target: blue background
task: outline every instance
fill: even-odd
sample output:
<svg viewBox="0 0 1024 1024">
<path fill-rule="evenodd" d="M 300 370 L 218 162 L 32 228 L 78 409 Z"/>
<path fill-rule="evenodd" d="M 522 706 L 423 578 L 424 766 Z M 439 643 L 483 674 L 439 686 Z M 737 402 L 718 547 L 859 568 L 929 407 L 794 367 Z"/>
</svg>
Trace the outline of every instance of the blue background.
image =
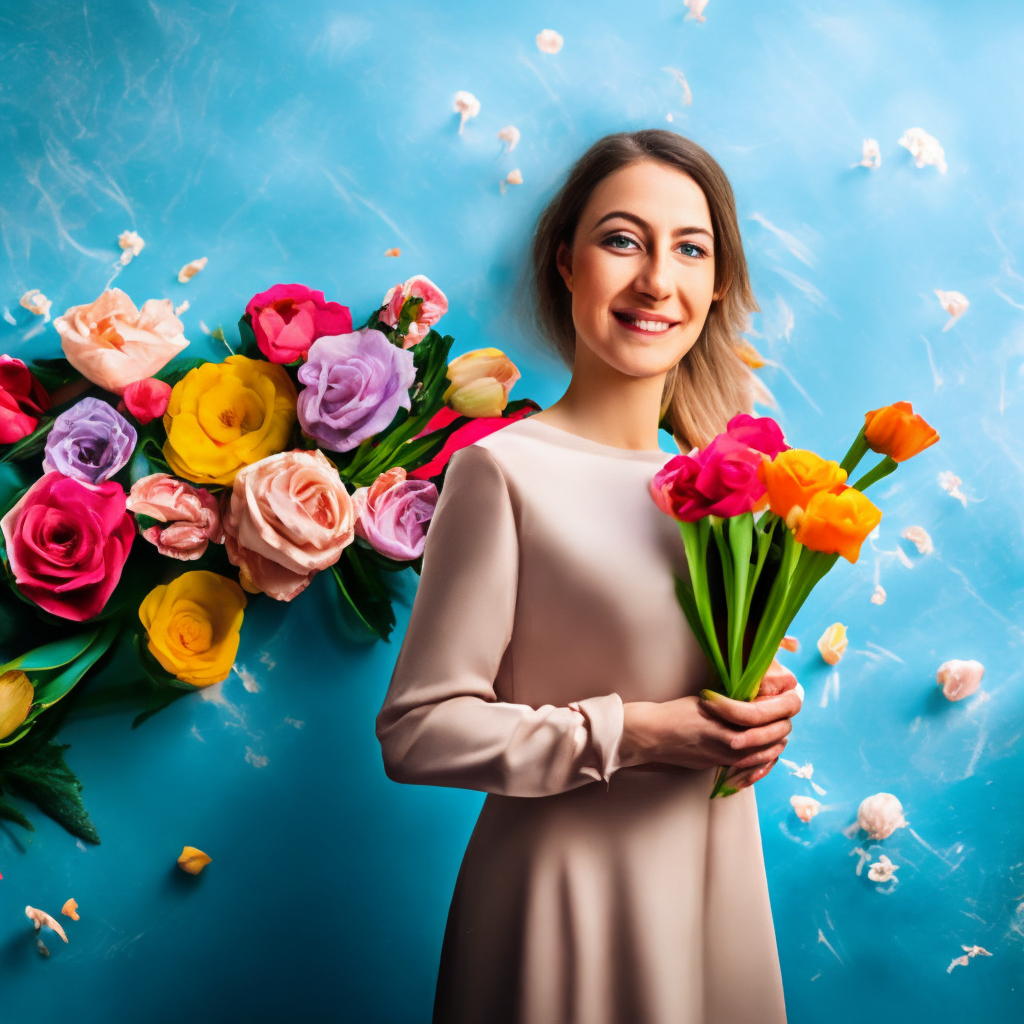
<svg viewBox="0 0 1024 1024">
<path fill-rule="evenodd" d="M 614 130 L 670 126 L 707 147 L 731 177 L 760 312 L 749 337 L 771 363 L 760 371 L 789 442 L 840 459 L 868 408 L 910 399 L 943 439 L 871 492 L 886 516 L 854 567 L 841 560 L 796 619 L 801 652 L 783 656 L 807 690 L 786 757 L 814 763 L 823 811 L 806 825 L 794 817 L 789 796 L 814 792 L 781 764 L 756 789 L 790 1021 L 1019 1021 L 1024 1013 L 1024 828 L 1022 774 L 1024 247 L 1024 15 L 1018 3 L 710 2 L 700 25 L 676 2 L 513 3 L 36 3 L 4 1 L 0 7 L 0 254 L 3 351 L 22 357 L 58 353 L 56 331 L 17 305 L 26 288 L 41 288 L 60 311 L 95 298 L 112 277 L 120 231 L 138 229 L 147 247 L 115 280 L 139 304 L 153 296 L 192 303 L 183 317 L 194 355 L 225 356 L 199 326 L 232 328 L 249 296 L 279 281 L 301 281 L 350 306 L 358 324 L 394 282 L 425 272 L 448 293 L 453 354 L 490 344 L 507 350 L 524 374 L 513 393 L 548 405 L 561 395 L 569 374 L 512 319 L 516 277 L 534 219 L 572 161 L 597 137 Z M 294 605 L 250 604 L 237 669 L 223 685 L 182 700 L 133 731 L 130 713 L 75 713 L 60 734 L 104 843 L 87 849 L 39 814 L 35 835 L 0 826 L 0 1014 L 5 1020 L 278 1021 L 313 1012 L 344 1022 L 427 1022 L 448 899 L 482 794 L 396 785 L 385 779 L 374 729 L 416 582 L 407 578 L 393 643 L 361 647 L 341 635 L 329 580 L 322 576 Z M 910 825 L 879 844 L 844 835 L 862 798 L 881 790 L 900 796 Z M 947 658 L 977 658 L 987 666 L 980 694 L 954 705 L 940 696 L 934 671 Z M 81 907 L 66 947 L 48 932 L 49 960 L 37 955 L 26 903 L 55 913 L 73 895 Z M 944 144 L 949 170 L 918 169 L 897 138 L 919 125 Z M 847 624 L 851 645 L 835 670 L 820 659 L 814 642 L 835 620 Z M 857 845 L 900 864 L 895 886 L 855 875 Z M 972 305 L 950 331 L 933 289 L 963 291 Z M 174 867 L 184 843 L 206 849 L 214 863 L 195 879 Z M 463 88 L 483 106 L 461 135 L 451 100 Z M 881 168 L 854 167 L 866 136 L 880 140 Z M 566 38 L 557 56 L 540 53 L 533 36 L 549 27 Z M 176 283 L 178 267 L 204 254 L 210 265 L 187 286 Z M 899 532 L 923 525 L 936 546 L 924 557 Z M 946 973 L 964 943 L 992 952 Z M 963 504 L 938 484 L 944 470 L 962 478 Z M 508 123 L 523 134 L 510 155 L 495 136 Z M 525 180 L 502 195 L 498 182 L 515 167 Z M 670 71 L 680 69 L 692 88 L 692 106 Z M 869 602 L 876 581 L 889 593 L 884 606 Z"/>
</svg>

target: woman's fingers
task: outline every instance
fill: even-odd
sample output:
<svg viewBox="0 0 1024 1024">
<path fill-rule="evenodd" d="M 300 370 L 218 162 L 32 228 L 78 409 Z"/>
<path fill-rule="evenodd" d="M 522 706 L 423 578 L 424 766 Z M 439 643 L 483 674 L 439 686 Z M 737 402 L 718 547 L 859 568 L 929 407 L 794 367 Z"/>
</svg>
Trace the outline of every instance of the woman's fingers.
<svg viewBox="0 0 1024 1024">
<path fill-rule="evenodd" d="M 774 660 L 760 682 L 757 699 L 765 695 L 775 695 L 795 688 L 797 684 L 797 678 L 791 670 L 781 664 L 776 660 Z"/>
<path fill-rule="evenodd" d="M 709 690 L 701 691 L 700 705 L 725 723 L 746 727 L 758 726 L 780 719 L 793 717 L 800 709 L 802 703 L 798 693 L 793 689 L 787 689 L 781 693 L 752 701 L 739 701 Z"/>
</svg>

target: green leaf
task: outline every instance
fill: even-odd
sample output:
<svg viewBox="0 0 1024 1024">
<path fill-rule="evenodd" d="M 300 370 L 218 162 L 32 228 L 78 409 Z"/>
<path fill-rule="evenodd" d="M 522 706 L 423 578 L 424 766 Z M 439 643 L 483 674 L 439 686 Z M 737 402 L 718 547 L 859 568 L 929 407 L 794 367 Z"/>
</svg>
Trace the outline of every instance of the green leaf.
<svg viewBox="0 0 1024 1024">
<path fill-rule="evenodd" d="M 372 561 L 364 557 L 356 545 L 347 545 L 337 563 L 331 567 L 343 599 L 366 629 L 387 641 L 396 621 L 392 607 L 390 595 Z"/>
<path fill-rule="evenodd" d="M 82 655 L 99 635 L 100 629 L 95 629 L 67 637 L 31 650 L 1 666 L 0 673 L 11 670 L 20 669 L 26 672 L 43 670 L 60 667 L 66 665 Z"/>
<path fill-rule="evenodd" d="M 70 364 L 65 357 L 33 359 L 29 364 L 30 371 L 49 393 L 62 386 L 82 379 L 82 374 Z"/>
<path fill-rule="evenodd" d="M 35 703 L 46 709 L 66 696 L 112 645 L 120 630 L 120 624 L 112 620 L 106 623 L 99 631 L 94 642 L 61 673 L 45 684 L 36 686 Z"/>
<path fill-rule="evenodd" d="M 262 358 L 251 322 L 250 314 L 243 314 L 238 323 L 240 343 L 237 353 L 253 359 Z"/>
<path fill-rule="evenodd" d="M 5 801 L 0 798 L 0 820 L 7 820 L 19 825 L 29 831 L 35 831 L 34 825 L 30 821 L 30 820 Z"/>
</svg>

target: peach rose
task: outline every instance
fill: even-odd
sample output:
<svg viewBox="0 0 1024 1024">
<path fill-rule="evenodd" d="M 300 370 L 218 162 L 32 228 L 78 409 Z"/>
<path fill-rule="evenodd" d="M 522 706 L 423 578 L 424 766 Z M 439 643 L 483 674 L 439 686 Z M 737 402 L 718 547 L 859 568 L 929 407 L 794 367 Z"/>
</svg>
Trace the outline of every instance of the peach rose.
<svg viewBox="0 0 1024 1024">
<path fill-rule="evenodd" d="M 222 513 L 228 559 L 240 568 L 240 584 L 251 593 L 262 592 L 278 600 L 290 601 L 307 587 L 315 574 L 337 562 L 344 548 L 354 540 L 354 511 L 352 501 L 334 465 L 318 450 L 294 450 L 272 455 L 239 470 Z"/>
<path fill-rule="evenodd" d="M 173 305 L 170 299 L 149 299 L 139 311 L 125 292 L 115 288 L 104 292 L 91 303 L 71 307 L 53 322 L 61 337 L 65 357 L 84 377 L 108 391 L 121 396 L 128 384 L 153 376 L 189 344 L 183 333 L 183 324 L 173 312 Z"/>
<path fill-rule="evenodd" d="M 154 525 L 141 532 L 144 538 L 156 546 L 161 554 L 182 560 L 196 560 L 204 554 L 210 541 L 223 544 L 224 538 L 217 499 L 206 489 L 198 488 L 163 472 L 141 478 L 134 483 L 126 501 L 127 508 L 134 513 L 155 519 L 164 525 Z"/>
<path fill-rule="evenodd" d="M 399 561 L 412 560 L 422 554 L 425 541 L 425 531 L 433 515 L 438 499 L 436 484 L 426 480 L 408 479 L 406 468 L 398 466 L 381 473 L 371 486 L 357 488 L 352 496 L 355 518 L 355 532 L 369 542 L 374 549 L 388 557 Z"/>
</svg>

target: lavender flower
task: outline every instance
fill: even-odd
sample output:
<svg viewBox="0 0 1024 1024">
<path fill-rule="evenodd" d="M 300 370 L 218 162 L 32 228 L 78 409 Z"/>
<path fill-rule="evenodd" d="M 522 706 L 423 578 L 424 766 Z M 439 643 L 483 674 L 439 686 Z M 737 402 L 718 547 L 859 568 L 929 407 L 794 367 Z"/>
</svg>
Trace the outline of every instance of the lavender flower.
<svg viewBox="0 0 1024 1024">
<path fill-rule="evenodd" d="M 297 413 L 302 430 L 324 447 L 337 452 L 347 451 L 386 428 L 399 408 L 411 409 L 410 389 L 416 378 L 413 351 L 395 346 L 381 331 L 366 329 L 347 334 L 317 338 L 309 348 L 306 362 L 298 370 L 298 381 L 305 386 L 298 396 Z"/>
<path fill-rule="evenodd" d="M 101 400 L 87 396 L 57 417 L 47 437 L 43 467 L 43 472 L 58 471 L 68 477 L 90 484 L 100 484 L 116 474 L 129 461 L 137 441 L 137 432 L 112 406 Z"/>
</svg>

